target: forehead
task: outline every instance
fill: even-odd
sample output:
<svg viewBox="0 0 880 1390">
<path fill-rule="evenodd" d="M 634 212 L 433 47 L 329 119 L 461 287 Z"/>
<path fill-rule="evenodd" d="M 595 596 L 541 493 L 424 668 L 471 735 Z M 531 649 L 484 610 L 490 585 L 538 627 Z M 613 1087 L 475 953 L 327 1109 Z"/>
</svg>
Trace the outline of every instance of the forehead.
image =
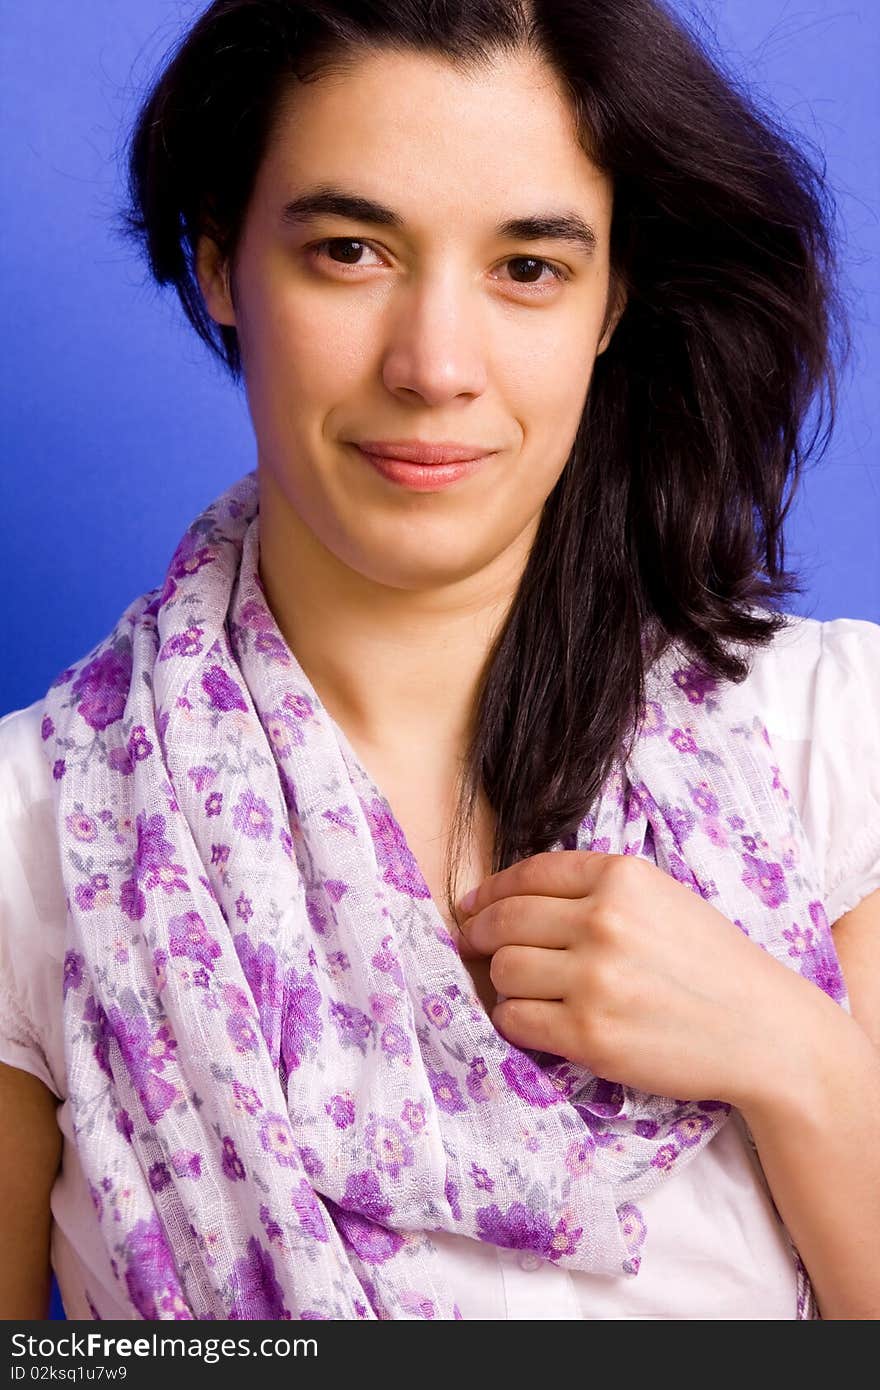
<svg viewBox="0 0 880 1390">
<path fill-rule="evenodd" d="M 578 143 L 574 113 L 558 77 L 549 66 L 532 54 L 497 55 L 465 73 L 440 56 L 379 50 L 362 54 L 310 83 L 293 80 L 281 99 L 258 180 L 256 197 L 276 204 L 294 197 L 299 186 L 317 183 L 369 188 L 376 198 L 393 204 L 416 221 L 429 212 L 434 223 L 440 215 L 455 222 L 491 221 L 493 212 L 518 204 L 581 206 L 594 220 L 610 210 L 611 182 Z"/>
</svg>

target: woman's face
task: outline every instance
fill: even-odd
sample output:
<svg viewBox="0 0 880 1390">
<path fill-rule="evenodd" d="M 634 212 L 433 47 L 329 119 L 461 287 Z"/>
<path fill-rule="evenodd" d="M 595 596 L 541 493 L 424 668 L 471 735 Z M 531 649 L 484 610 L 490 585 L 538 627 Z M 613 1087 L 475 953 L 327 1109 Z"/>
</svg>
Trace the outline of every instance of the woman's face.
<svg viewBox="0 0 880 1390">
<path fill-rule="evenodd" d="M 596 169 L 576 142 L 571 111 L 551 70 L 528 56 L 499 58 L 477 76 L 460 76 L 442 59 L 379 51 L 359 59 L 348 71 L 292 88 L 281 109 L 253 194 L 232 273 L 234 307 L 208 239 L 199 248 L 199 278 L 210 314 L 238 331 L 248 401 L 256 435 L 263 504 L 310 530 L 330 556 L 374 582 L 413 591 L 452 583 L 528 551 L 545 501 L 566 463 L 583 408 L 595 358 L 614 329 L 602 336 L 609 295 L 610 180 Z M 445 487 L 419 492 L 389 480 L 364 459 L 353 440 L 454 441 L 493 452 L 476 471 Z M 284 211 L 295 200 L 327 189 L 379 203 L 396 214 L 394 224 L 361 214 L 320 211 L 299 219 Z M 594 246 L 538 228 L 498 230 L 505 221 L 551 216 L 578 220 L 594 233 Z"/>
</svg>

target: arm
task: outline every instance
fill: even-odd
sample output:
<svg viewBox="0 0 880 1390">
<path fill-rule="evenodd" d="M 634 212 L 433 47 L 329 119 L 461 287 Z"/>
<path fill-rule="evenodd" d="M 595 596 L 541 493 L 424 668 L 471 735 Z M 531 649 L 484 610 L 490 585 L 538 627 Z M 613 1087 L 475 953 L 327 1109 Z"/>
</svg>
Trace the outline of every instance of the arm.
<svg viewBox="0 0 880 1390">
<path fill-rule="evenodd" d="M 57 1099 L 39 1079 L 17 1068 L 0 1063 L 0 1319 L 45 1319 L 48 1315 L 50 1292 L 50 1242 L 51 1224 L 50 1195 L 60 1162 L 62 1141 L 55 1114 Z"/>
<path fill-rule="evenodd" d="M 811 1015 L 793 1036 L 800 1050 L 767 1079 L 774 1089 L 741 1107 L 753 1137 L 776 1205 L 811 1277 L 823 1319 L 880 1319 L 880 958 L 880 893 L 878 889 L 834 925 L 834 936 L 851 1003 L 852 1017 L 816 989 Z"/>
</svg>

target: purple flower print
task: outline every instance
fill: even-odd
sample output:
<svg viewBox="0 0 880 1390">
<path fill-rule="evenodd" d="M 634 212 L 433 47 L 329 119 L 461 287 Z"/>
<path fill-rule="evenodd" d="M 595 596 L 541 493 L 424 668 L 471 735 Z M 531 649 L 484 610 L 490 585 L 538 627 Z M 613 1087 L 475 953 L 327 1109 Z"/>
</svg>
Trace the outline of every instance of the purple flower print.
<svg viewBox="0 0 880 1390">
<path fill-rule="evenodd" d="M 168 925 L 171 956 L 182 957 L 202 964 L 209 970 L 214 971 L 214 961 L 221 956 L 221 948 L 218 942 L 210 935 L 200 914 L 192 910 L 182 915 L 170 918 Z"/>
<path fill-rule="evenodd" d="M 270 1243 L 281 1245 L 283 1234 L 282 1229 L 278 1222 L 272 1217 L 268 1207 L 264 1203 L 260 1207 L 260 1218 Z"/>
<path fill-rule="evenodd" d="M 147 736 L 144 725 L 139 725 L 132 728 L 127 747 L 128 755 L 132 763 L 146 759 L 153 752 L 153 745 Z"/>
<path fill-rule="evenodd" d="M 364 1133 L 364 1142 L 375 1157 L 375 1166 L 378 1171 L 388 1172 L 393 1179 L 398 1179 L 402 1168 L 411 1166 L 413 1162 L 413 1150 L 404 1131 L 396 1121 L 374 1117 L 368 1124 Z"/>
<path fill-rule="evenodd" d="M 130 776 L 133 771 L 133 766 L 126 748 L 117 746 L 110 749 L 108 756 L 108 764 L 111 770 L 125 776 Z"/>
<path fill-rule="evenodd" d="M 496 1205 L 477 1210 L 478 1238 L 486 1242 L 505 1248 L 535 1251 L 544 1256 L 548 1255 L 553 1235 L 546 1213 L 532 1211 L 520 1202 L 514 1202 L 504 1212 Z"/>
<path fill-rule="evenodd" d="M 667 1170 L 672 1166 L 679 1154 L 679 1150 L 675 1144 L 671 1143 L 667 1143 L 658 1147 L 651 1161 L 651 1165 L 663 1171 Z"/>
<path fill-rule="evenodd" d="M 804 955 L 802 971 L 824 992 L 840 1004 L 846 996 L 846 987 L 832 940 L 827 938 L 814 944 Z"/>
<path fill-rule="evenodd" d="M 171 1175 L 168 1167 L 164 1162 L 158 1161 L 151 1166 L 148 1175 L 149 1183 L 152 1190 L 157 1193 L 161 1192 L 171 1181 Z"/>
<path fill-rule="evenodd" d="M 313 713 L 313 706 L 309 696 L 302 694 L 293 694 L 289 693 L 283 697 L 282 703 L 285 708 L 291 711 L 296 718 L 303 720 L 310 718 Z"/>
<path fill-rule="evenodd" d="M 82 812 L 75 812 L 67 817 L 65 821 L 66 828 L 78 841 L 87 843 L 92 842 L 97 838 L 97 826 L 95 820 Z"/>
<path fill-rule="evenodd" d="M 322 998 L 318 985 L 310 973 L 300 975 L 292 968 L 285 974 L 281 1026 L 281 1054 L 289 1074 L 300 1066 L 304 1055 L 313 1055 L 323 1032 L 323 1023 L 319 1012 Z"/>
<path fill-rule="evenodd" d="M 248 1014 L 237 1011 L 227 1017 L 227 1032 L 239 1053 L 257 1052 L 259 1045 L 259 1040 L 252 1020 Z"/>
<path fill-rule="evenodd" d="M 174 579 L 183 580 L 188 576 L 197 573 L 202 567 L 215 561 L 216 557 L 209 546 L 201 545 L 196 548 L 196 538 L 188 531 L 177 548 L 169 570 Z"/>
<path fill-rule="evenodd" d="M 318 1176 L 324 1171 L 324 1165 L 315 1149 L 309 1146 L 303 1146 L 300 1151 L 300 1157 L 305 1171 L 311 1179 Z"/>
<path fill-rule="evenodd" d="M 201 639 L 204 634 L 204 630 L 196 626 L 192 626 L 184 631 L 173 635 L 163 644 L 158 659 L 164 662 L 173 656 L 185 658 L 201 654 L 203 650 Z"/>
<path fill-rule="evenodd" d="M 438 994 L 432 994 L 425 997 L 422 1001 L 422 1010 L 429 1021 L 439 1030 L 445 1029 L 452 1020 L 452 1010 L 447 999 Z"/>
<path fill-rule="evenodd" d="M 565 1256 L 573 1255 L 577 1249 L 583 1231 L 582 1227 L 571 1228 L 566 1218 L 560 1218 L 553 1232 L 547 1257 L 552 1261 L 558 1260 Z"/>
<path fill-rule="evenodd" d="M 460 1221 L 462 1218 L 462 1212 L 459 1200 L 459 1187 L 448 1175 L 445 1182 L 445 1195 L 454 1219 Z"/>
<path fill-rule="evenodd" d="M 404 1310 L 424 1319 L 433 1319 L 436 1315 L 435 1304 L 424 1294 L 410 1290 L 402 1291 L 400 1302 Z"/>
<path fill-rule="evenodd" d="M 473 1161 L 470 1168 L 470 1176 L 475 1185 L 478 1189 L 491 1193 L 494 1189 L 495 1184 L 485 1168 L 479 1166 Z"/>
<path fill-rule="evenodd" d="M 235 709 L 246 711 L 247 705 L 237 684 L 220 665 L 215 665 L 202 677 L 201 684 L 203 689 L 208 696 L 212 706 L 216 709 L 224 712 Z"/>
<path fill-rule="evenodd" d="M 362 1215 L 373 1221 L 380 1221 L 392 1213 L 392 1206 L 382 1194 L 378 1178 L 370 1169 L 348 1175 L 344 1196 L 339 1203 L 345 1210 Z"/>
<path fill-rule="evenodd" d="M 261 632 L 255 637 L 255 650 L 288 667 L 291 662 L 290 653 L 282 640 L 275 634 L 268 632 Z"/>
<path fill-rule="evenodd" d="M 399 1024 L 389 1023 L 383 1026 L 380 1038 L 380 1044 L 382 1052 L 389 1057 L 403 1059 L 408 1062 L 411 1058 L 411 1050 L 412 1046 L 410 1036 Z"/>
<path fill-rule="evenodd" d="M 122 1134 L 127 1142 L 131 1143 L 131 1138 L 134 1131 L 134 1124 L 127 1110 L 123 1109 L 119 1109 L 116 1114 L 115 1122 L 118 1132 Z"/>
<path fill-rule="evenodd" d="M 671 1135 L 678 1143 L 681 1148 L 692 1147 L 698 1144 L 703 1134 L 712 1127 L 712 1123 L 706 1115 L 700 1114 L 692 1114 L 683 1118 L 671 1129 Z"/>
<path fill-rule="evenodd" d="M 44 716 L 41 725 L 41 737 L 43 741 L 47 741 L 54 732 L 54 724 L 52 720 L 49 716 Z"/>
<path fill-rule="evenodd" d="M 255 1004 L 261 1015 L 280 1010 L 283 1002 L 283 986 L 279 975 L 276 954 L 271 945 L 264 941 L 256 949 L 250 936 L 240 931 L 234 938 L 234 945 Z"/>
<path fill-rule="evenodd" d="M 200 765 L 189 769 L 188 776 L 195 786 L 196 791 L 200 793 L 212 784 L 216 778 L 216 771 L 205 765 Z"/>
<path fill-rule="evenodd" d="M 208 817 L 213 817 L 221 814 L 223 802 L 223 794 L 219 791 L 212 791 L 208 796 L 205 802 L 205 812 Z"/>
<path fill-rule="evenodd" d="M 95 905 L 96 892 L 93 884 L 89 883 L 75 885 L 74 897 L 77 907 L 84 911 L 92 911 Z"/>
<path fill-rule="evenodd" d="M 373 1031 L 374 1025 L 372 1020 L 358 1008 L 339 1002 L 330 1002 L 330 1018 L 336 1029 L 340 1044 L 345 1047 L 357 1047 L 362 1054 L 366 1055 L 367 1042 Z"/>
<path fill-rule="evenodd" d="M 377 970 L 390 975 L 391 979 L 402 989 L 405 983 L 401 967 L 398 958 L 390 948 L 390 943 L 393 939 L 390 934 L 383 937 L 381 949 L 372 955 L 371 962 Z"/>
<path fill-rule="evenodd" d="M 202 1162 L 201 1154 L 183 1149 L 171 1155 L 171 1165 L 177 1177 L 193 1177 L 197 1178 L 201 1176 Z"/>
<path fill-rule="evenodd" d="M 461 1095 L 458 1083 L 451 1073 L 436 1071 L 428 1069 L 428 1077 L 438 1108 L 446 1113 L 451 1114 L 461 1111 L 466 1111 L 467 1105 Z"/>
<path fill-rule="evenodd" d="M 483 1057 L 475 1057 L 470 1060 L 466 1081 L 466 1088 L 471 1098 L 476 1102 L 481 1103 L 488 1100 L 494 1090 L 494 1086 L 488 1075 L 488 1069 Z"/>
<path fill-rule="evenodd" d="M 290 1320 L 291 1312 L 284 1304 L 284 1295 L 275 1273 L 274 1264 L 270 1253 L 262 1247 L 256 1236 L 248 1240 L 247 1255 L 235 1261 L 232 1274 L 233 1300 L 228 1315 L 231 1320 Z"/>
<path fill-rule="evenodd" d="M 669 741 L 680 754 L 695 754 L 699 751 L 691 727 L 687 726 L 684 730 L 675 728 L 669 736 Z"/>
<path fill-rule="evenodd" d="M 145 896 L 138 886 L 136 880 L 132 878 L 125 881 L 122 885 L 120 895 L 120 908 L 132 921 L 142 921 L 146 911 L 146 900 Z"/>
<path fill-rule="evenodd" d="M 300 1161 L 299 1152 L 294 1143 L 288 1119 L 278 1114 L 269 1113 L 262 1118 L 259 1128 L 259 1139 L 264 1150 L 272 1156 L 279 1165 L 287 1167 L 297 1167 Z"/>
<path fill-rule="evenodd" d="M 536 1064 L 522 1052 L 515 1051 L 501 1064 L 500 1071 L 511 1090 L 534 1107 L 542 1108 L 559 1103 L 563 1097 Z"/>
<path fill-rule="evenodd" d="M 154 1215 L 147 1220 L 138 1221 L 129 1233 L 126 1243 L 126 1284 L 131 1301 L 144 1319 L 158 1320 L 157 1301 L 164 1296 L 178 1297 L 185 1302 L 177 1276 L 171 1251 L 158 1217 Z"/>
<path fill-rule="evenodd" d="M 595 1144 L 591 1136 L 585 1135 L 581 1139 L 571 1140 L 567 1150 L 565 1160 L 565 1166 L 570 1175 L 576 1180 L 589 1175 L 592 1170 L 595 1150 Z"/>
<path fill-rule="evenodd" d="M 271 629 L 273 621 L 271 615 L 265 605 L 256 600 L 249 600 L 242 608 L 240 614 L 240 621 L 244 626 L 248 626 L 256 630 Z"/>
<path fill-rule="evenodd" d="M 164 1070 L 165 1063 L 173 1061 L 177 1044 L 167 1026 L 162 1026 L 154 1034 L 148 1020 L 140 1014 L 123 1015 L 115 1005 L 106 1016 L 106 1026 L 116 1038 L 122 1055 L 145 1109 L 148 1119 L 154 1123 L 178 1097 L 177 1088 L 154 1073 Z"/>
<path fill-rule="evenodd" d="M 254 1115 L 263 1108 L 263 1104 L 254 1088 L 245 1085 L 236 1079 L 233 1083 L 233 1092 L 236 1108 L 243 1108 L 249 1115 Z"/>
<path fill-rule="evenodd" d="M 696 665 L 688 665 L 672 673 L 672 678 L 677 686 L 683 691 L 691 704 L 702 704 L 707 696 L 717 691 L 717 683 L 716 679 Z"/>
<path fill-rule="evenodd" d="M 664 808 L 663 815 L 677 845 L 681 845 L 693 831 L 696 818 L 686 807 L 669 806 Z"/>
<path fill-rule="evenodd" d="M 325 1104 L 325 1111 L 331 1118 L 338 1129 L 345 1129 L 354 1123 L 355 1115 L 355 1106 L 353 1098 L 349 1095 L 345 1096 L 337 1094 L 331 1097 L 330 1101 Z"/>
<path fill-rule="evenodd" d="M 298 1216 L 302 1228 L 315 1239 L 324 1243 L 329 1242 L 329 1234 L 320 1205 L 307 1179 L 301 1179 L 299 1186 L 292 1194 L 292 1204 Z"/>
<path fill-rule="evenodd" d="M 64 776 L 66 772 L 66 761 L 63 759 L 58 759 L 53 764 L 52 774 L 55 781 L 60 781 Z"/>
<path fill-rule="evenodd" d="M 258 797 L 249 788 L 241 794 L 233 812 L 233 827 L 241 831 L 249 838 L 270 840 L 272 835 L 273 818 L 271 809 L 263 799 Z"/>
<path fill-rule="evenodd" d="M 342 1209 L 329 1199 L 324 1199 L 343 1241 L 360 1259 L 369 1264 L 381 1264 L 393 1257 L 403 1245 L 403 1238 L 396 1232 L 379 1225 L 362 1215 Z"/>
<path fill-rule="evenodd" d="M 617 1210 L 621 1233 L 630 1254 L 634 1254 L 640 1249 L 644 1242 L 646 1234 L 646 1226 L 642 1213 L 638 1207 L 630 1203 L 623 1203 Z"/>
<path fill-rule="evenodd" d="M 379 865 L 383 872 L 383 880 L 416 900 L 430 898 L 430 891 L 424 881 L 418 866 L 395 819 L 384 802 L 374 797 L 369 803 L 361 802 L 376 849 Z"/>
<path fill-rule="evenodd" d="M 83 668 L 72 686 L 72 695 L 78 702 L 78 713 L 95 731 L 102 731 L 122 718 L 131 676 L 131 653 L 129 648 L 123 656 L 118 650 L 104 650 Z"/>
<path fill-rule="evenodd" d="M 135 853 L 135 867 L 139 880 L 149 873 L 155 874 L 164 869 L 172 867 L 175 847 L 165 836 L 165 818 L 158 813 L 148 817 L 146 812 L 140 811 L 136 819 L 137 845 Z"/>
<path fill-rule="evenodd" d="M 401 1112 L 401 1118 L 414 1133 L 418 1133 L 425 1128 L 427 1120 L 424 1102 L 407 1099 L 404 1103 Z"/>
<path fill-rule="evenodd" d="M 237 917 L 247 925 L 253 915 L 253 909 L 250 899 L 245 896 L 244 893 L 240 893 L 235 905 Z"/>
<path fill-rule="evenodd" d="M 742 875 L 742 881 L 761 901 L 766 907 L 775 908 L 787 901 L 789 896 L 782 864 L 769 862 L 747 853 L 742 856 L 747 869 Z"/>
<path fill-rule="evenodd" d="M 655 1138 L 659 1131 L 659 1126 L 657 1122 L 652 1120 L 640 1120 L 635 1122 L 635 1133 L 640 1137 L 650 1139 Z"/>
<path fill-rule="evenodd" d="M 717 797 L 711 791 L 707 782 L 703 781 L 696 787 L 690 787 L 691 796 L 694 803 L 705 816 L 714 818 L 718 816 L 720 808 Z"/>
<path fill-rule="evenodd" d="M 63 975 L 63 998 L 72 989 L 78 989 L 82 982 L 83 976 L 83 957 L 74 950 L 68 950 L 64 958 Z"/>
<path fill-rule="evenodd" d="M 246 1180 L 246 1171 L 244 1165 L 239 1156 L 233 1139 L 229 1136 L 224 1136 L 223 1141 L 222 1172 L 232 1182 Z"/>
</svg>

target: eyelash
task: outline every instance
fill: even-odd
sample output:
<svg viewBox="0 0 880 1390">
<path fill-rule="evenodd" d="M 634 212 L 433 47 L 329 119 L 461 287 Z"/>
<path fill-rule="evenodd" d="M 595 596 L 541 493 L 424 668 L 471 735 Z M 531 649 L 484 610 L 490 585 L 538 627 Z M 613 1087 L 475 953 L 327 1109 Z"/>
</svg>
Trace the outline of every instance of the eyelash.
<svg viewBox="0 0 880 1390">
<path fill-rule="evenodd" d="M 307 248 L 309 254 L 317 259 L 322 248 L 337 244 L 344 244 L 361 246 L 376 250 L 373 244 L 360 238 L 333 237 L 323 239 Z M 570 278 L 569 273 L 543 258 L 524 255 L 508 257 L 504 264 L 514 261 L 532 262 L 549 268 L 555 282 L 563 282 Z M 542 287 L 538 282 L 514 282 L 513 283 L 539 294 L 546 292 L 547 285 Z M 349 268 L 356 270 L 360 267 L 356 264 L 346 267 L 344 263 L 331 262 L 344 272 Z"/>
</svg>

